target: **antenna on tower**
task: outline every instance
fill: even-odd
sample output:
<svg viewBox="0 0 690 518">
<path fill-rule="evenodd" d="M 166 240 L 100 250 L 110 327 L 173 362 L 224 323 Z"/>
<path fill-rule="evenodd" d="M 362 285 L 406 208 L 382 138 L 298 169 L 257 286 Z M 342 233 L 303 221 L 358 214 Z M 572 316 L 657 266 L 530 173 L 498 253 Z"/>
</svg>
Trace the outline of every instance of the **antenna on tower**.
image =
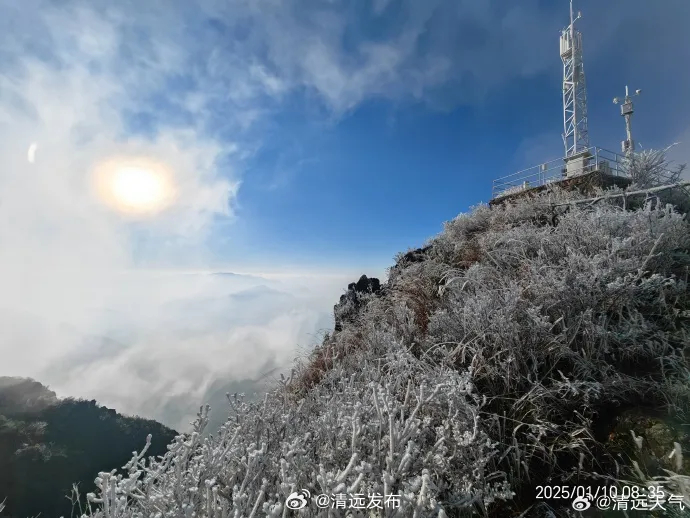
<svg viewBox="0 0 690 518">
<path fill-rule="evenodd" d="M 625 97 L 623 98 L 615 97 L 613 100 L 614 104 L 618 104 L 622 102 L 621 109 L 621 114 L 625 119 L 627 140 L 622 141 L 622 150 L 628 157 L 635 151 L 635 145 L 631 131 L 631 120 L 633 112 L 634 112 L 632 98 L 634 96 L 640 95 L 641 90 L 637 89 L 633 95 L 629 95 L 629 90 L 626 84 L 625 91 Z"/>
<path fill-rule="evenodd" d="M 572 0 L 570 0 L 570 25 L 561 31 L 560 40 L 560 53 L 563 64 L 563 107 L 564 129 L 563 138 L 565 149 L 565 160 L 587 150 L 589 146 L 586 85 L 583 61 L 582 46 L 582 35 L 575 27 L 575 22 L 581 18 L 580 12 L 574 17 Z"/>
</svg>

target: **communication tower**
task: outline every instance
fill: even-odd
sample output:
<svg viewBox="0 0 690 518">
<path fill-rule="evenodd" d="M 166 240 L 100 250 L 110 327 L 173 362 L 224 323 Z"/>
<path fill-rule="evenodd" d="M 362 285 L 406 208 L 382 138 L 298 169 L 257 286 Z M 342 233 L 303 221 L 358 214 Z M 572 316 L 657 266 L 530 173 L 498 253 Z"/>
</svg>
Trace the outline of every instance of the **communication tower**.
<svg viewBox="0 0 690 518">
<path fill-rule="evenodd" d="M 570 0 L 570 25 L 561 31 L 560 40 L 560 53 L 563 64 L 563 111 L 564 127 L 563 140 L 565 148 L 565 159 L 568 171 L 573 170 L 581 170 L 587 161 L 589 144 L 586 85 L 582 48 L 582 35 L 575 27 L 575 22 L 581 18 L 580 12 L 574 17 L 572 0 Z"/>
<path fill-rule="evenodd" d="M 593 186 L 607 188 L 614 185 L 623 188 L 630 186 L 631 179 L 626 172 L 625 162 L 619 154 L 597 147 L 590 147 L 588 127 L 588 118 L 586 84 L 583 58 L 582 35 L 576 28 L 576 22 L 582 17 L 579 11 L 575 17 L 573 9 L 573 0 L 570 0 L 570 24 L 560 31 L 560 55 L 563 66 L 563 115 L 564 131 L 562 135 L 565 151 L 565 156 L 493 180 L 491 207 L 521 196 L 526 193 L 530 196 L 549 189 L 551 185 L 557 184 L 567 189 L 589 189 Z M 614 103 L 621 104 L 621 115 L 625 118 L 626 128 L 626 140 L 622 142 L 623 153 L 630 158 L 635 149 L 635 144 L 631 131 L 631 119 L 633 112 L 633 97 L 641 94 L 639 89 L 631 96 L 626 85 L 625 98 L 615 98 Z"/>
</svg>

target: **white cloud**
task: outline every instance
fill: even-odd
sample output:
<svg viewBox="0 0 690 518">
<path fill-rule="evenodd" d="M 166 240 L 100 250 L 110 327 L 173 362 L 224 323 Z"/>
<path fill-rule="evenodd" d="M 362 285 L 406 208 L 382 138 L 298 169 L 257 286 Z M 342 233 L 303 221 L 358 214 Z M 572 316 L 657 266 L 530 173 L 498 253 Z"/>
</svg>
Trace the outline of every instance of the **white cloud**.
<svg viewBox="0 0 690 518">
<path fill-rule="evenodd" d="M 299 83 L 282 68 L 256 57 L 254 50 L 232 52 L 199 32 L 186 33 L 185 24 L 201 29 L 199 13 L 184 6 L 159 3 L 98 5 L 73 1 L 60 5 L 30 0 L 20 6 L 5 3 L 0 9 L 0 44 L 7 53 L 0 57 L 0 280 L 0 374 L 34 376 L 64 396 L 94 398 L 125 413 L 139 413 L 182 428 L 200 404 L 228 386 L 253 389 L 266 371 L 287 366 L 300 349 L 318 340 L 317 332 L 329 328 L 333 303 L 355 274 L 298 273 L 257 276 L 212 275 L 141 270 L 141 243 L 168 253 L 166 265 L 206 264 L 210 259 L 204 244 L 214 218 L 231 218 L 240 182 L 241 161 L 261 143 L 241 139 L 274 103 Z M 178 195 L 174 204 L 155 216 L 137 219 L 114 212 L 95 197 L 89 177 L 96 165 L 114 157 L 141 157 L 161 163 L 171 172 Z M 365 77 L 379 72 L 363 70 L 353 95 L 351 86 L 329 98 L 334 106 L 354 102 L 372 86 Z M 238 141 L 216 140 L 207 130 L 218 113 L 223 113 L 225 129 L 235 127 Z M 343 80 L 336 65 L 317 86 L 325 93 Z M 396 65 L 394 53 L 372 47 L 372 60 Z M 236 13 L 251 13 L 254 7 L 235 4 Z M 131 126 L 142 115 L 150 124 Z M 316 67 L 338 57 L 326 55 Z M 201 4 L 208 14 L 218 6 Z M 217 161 L 223 160 L 222 176 Z"/>
<path fill-rule="evenodd" d="M 281 365 L 294 352 L 296 344 L 328 318 L 323 298 L 300 296 L 278 301 L 246 323 L 216 310 L 213 322 L 199 308 L 245 287 L 271 284 L 261 278 L 219 278 L 202 275 L 164 275 L 136 270 L 137 239 L 161 243 L 180 255 L 170 262 L 204 258 L 204 241 L 214 217 L 231 217 L 240 177 L 226 167 L 220 177 L 216 160 L 223 158 L 232 165 L 233 155 L 241 152 L 236 143 L 218 142 L 204 133 L 203 116 L 210 100 L 203 90 L 179 99 L 200 112 L 201 121 L 177 125 L 162 117 L 147 134 L 133 133 L 126 115 L 147 108 L 188 59 L 182 46 L 173 45 L 171 26 L 148 25 L 145 16 L 131 20 L 122 12 L 64 5 L 60 8 L 36 2 L 17 8 L 4 3 L 0 11 L 4 32 L 0 42 L 12 57 L 0 65 L 0 283 L 0 370 L 2 374 L 34 376 L 63 395 L 94 398 L 119 410 L 158 418 L 176 426 L 183 426 L 214 382 L 258 377 L 265 365 Z M 144 220 L 130 220 L 104 206 L 93 194 L 89 177 L 96 164 L 116 156 L 142 157 L 162 163 L 171 171 L 179 194 L 174 204 L 162 213 Z M 280 82 L 258 67 L 253 75 L 272 92 L 280 90 Z M 276 293 L 257 293 L 253 302 L 260 308 Z M 26 155 L 32 143 L 37 143 L 33 164 Z M 173 412 L 166 409 L 172 400 L 181 406 Z M 137 34 L 137 23 L 149 32 Z"/>
<path fill-rule="evenodd" d="M 204 2 L 205 12 L 215 17 L 227 33 L 242 32 L 242 39 L 225 45 L 211 56 L 211 76 L 224 79 L 228 87 L 228 95 L 236 102 L 246 102 L 260 96 L 279 97 L 292 90 L 305 89 L 313 93 L 331 111 L 340 115 L 368 98 L 377 97 L 397 100 L 416 99 L 438 101 L 435 89 L 454 84 L 452 104 L 470 102 L 513 77 L 538 73 L 552 63 L 552 34 L 544 31 L 543 27 L 561 27 L 553 14 L 542 10 L 536 0 L 515 8 L 503 0 L 450 2 L 442 0 L 390 2 L 378 0 L 371 3 L 370 12 L 375 21 L 366 22 L 366 10 L 355 10 L 351 2 L 336 0 L 307 6 L 300 0 L 277 2 L 270 0 L 256 0 L 252 2 Z M 403 14 L 396 25 L 383 30 L 384 36 L 372 34 L 371 28 L 361 25 L 381 23 L 375 19 L 389 8 Z M 252 74 L 258 58 L 271 81 Z M 449 96 L 445 89 L 441 97 Z"/>
<path fill-rule="evenodd" d="M 158 274 L 150 272 L 122 275 L 119 280 L 124 287 L 123 300 L 102 311 L 91 311 L 92 322 L 99 321 L 101 333 L 108 337 L 79 333 L 72 349 L 58 351 L 44 361 L 31 364 L 32 375 L 49 384 L 58 394 L 94 398 L 123 412 L 142 414 L 159 419 L 179 429 L 184 428 L 200 404 L 213 398 L 212 389 L 220 382 L 233 382 L 250 392 L 259 388 L 260 384 L 251 382 L 273 367 L 287 372 L 300 346 L 310 346 L 318 340 L 317 331 L 325 331 L 332 326 L 329 310 L 338 292 L 317 277 L 310 278 L 312 292 L 305 293 L 295 289 L 294 284 L 256 277 L 203 274 Z M 50 355 L 48 342 L 38 342 L 32 347 L 34 356 Z M 223 416 L 225 409 L 216 409 L 216 418 Z M 77 335 L 77 330 L 67 330 L 61 334 Z M 180 408 L 167 408 L 173 400 Z"/>
<path fill-rule="evenodd" d="M 306 345 L 329 320 L 331 309 L 342 289 L 360 273 L 261 276 L 257 278 L 174 275 L 137 271 L 136 264 L 148 258 L 179 267 L 211 262 L 205 241 L 216 218 L 232 219 L 242 179 L 242 160 L 261 146 L 260 123 L 294 91 L 312 92 L 330 112 L 339 115 L 370 97 L 429 99 L 442 86 L 454 85 L 452 104 L 470 100 L 514 76 L 533 74 L 552 63 L 553 35 L 536 29 L 554 26 L 554 20 L 539 12 L 537 0 L 510 10 L 496 8 L 500 2 L 403 1 L 404 20 L 384 35 L 368 36 L 353 18 L 350 1 L 325 2 L 305 10 L 297 0 L 223 0 L 122 2 L 25 0 L 0 4 L 0 312 L 0 374 L 35 376 L 62 394 L 95 398 L 124 412 L 137 412 L 181 426 L 200 402 L 233 382 L 250 386 L 261 374 L 290 360 L 297 345 Z M 95 164 L 116 156 L 142 156 L 164 163 L 172 172 L 179 195 L 172 207 L 154 217 L 136 221 L 113 212 L 94 197 L 88 178 Z M 374 15 L 401 5 L 378 0 L 371 10 Z M 31 143 L 37 143 L 33 164 L 27 159 Z M 159 252 L 156 257 L 140 257 L 142 248 Z M 231 294 L 251 288 L 241 301 Z"/>
<path fill-rule="evenodd" d="M 295 2 L 202 2 L 197 6 L 181 2 L 61 3 L 28 0 L 19 4 L 4 3 L 0 9 L 0 151 L 0 286 L 0 350 L 2 374 L 34 376 L 62 394 L 95 398 L 124 412 L 141 413 L 181 426 L 202 400 L 218 387 L 219 380 L 242 382 L 260 377 L 264 370 L 282 366 L 329 321 L 332 304 L 353 276 L 291 278 L 257 279 L 135 272 L 139 240 L 156 243 L 173 257 L 169 264 L 203 263 L 207 255 L 203 246 L 213 218 L 231 216 L 241 177 L 234 169 L 258 143 L 245 147 L 242 136 L 291 90 L 308 87 L 331 109 L 341 113 L 369 96 L 421 95 L 426 87 L 446 80 L 450 62 L 443 56 L 420 60 L 414 45 L 431 10 L 385 42 L 362 41 L 351 55 L 341 45 L 349 21 L 341 3 L 298 14 Z M 161 214 L 135 222 L 102 205 L 90 188 L 89 176 L 98 162 L 120 156 L 142 157 L 163 163 L 172 173 L 178 196 L 175 203 Z M 221 119 L 223 129 L 236 129 L 238 142 L 218 141 L 207 131 Z M 274 290 L 246 292 L 239 303 L 232 292 L 269 285 Z M 217 36 L 205 23 L 204 16 L 216 17 Z M 37 143 L 33 164 L 26 158 L 31 143 Z M 217 168 L 219 158 L 225 161 L 222 177 Z M 230 36 L 251 26 L 243 38 Z M 188 409 L 171 409 L 172 401 Z"/>
<path fill-rule="evenodd" d="M 116 272 L 102 269 L 97 276 L 92 272 L 80 277 L 73 270 L 64 284 L 59 285 L 49 272 L 21 271 L 25 288 L 36 295 L 36 299 L 3 296 L 0 311 L 0 370 L 3 375 L 31 376 L 48 385 L 60 395 L 95 399 L 122 412 L 155 418 L 183 430 L 199 405 L 210 400 L 218 405 L 218 384 L 234 384 L 235 390 L 250 392 L 261 389 L 260 377 L 272 368 L 286 372 L 296 356 L 318 342 L 320 334 L 332 328 L 331 308 L 345 285 L 353 279 L 352 275 L 311 275 L 299 278 L 277 275 L 265 276 L 144 271 Z M 215 426 L 225 416 L 225 407 L 215 408 Z M 94 283 L 88 291 L 87 280 Z"/>
</svg>

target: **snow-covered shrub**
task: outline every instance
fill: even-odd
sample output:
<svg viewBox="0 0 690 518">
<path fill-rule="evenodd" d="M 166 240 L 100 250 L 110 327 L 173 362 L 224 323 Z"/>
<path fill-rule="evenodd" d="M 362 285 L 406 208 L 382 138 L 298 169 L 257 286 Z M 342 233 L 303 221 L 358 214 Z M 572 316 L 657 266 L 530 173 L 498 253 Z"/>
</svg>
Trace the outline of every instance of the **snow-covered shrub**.
<svg viewBox="0 0 690 518">
<path fill-rule="evenodd" d="M 434 310 L 438 295 L 438 287 L 445 270 L 440 264 L 434 261 L 424 261 L 409 265 L 391 282 L 386 301 L 392 308 L 405 308 L 409 310 L 414 324 L 414 331 L 403 335 L 411 341 L 422 338 L 426 331 L 430 316 Z M 400 325 L 399 321 L 394 326 Z"/>
<path fill-rule="evenodd" d="M 690 393 L 687 365 L 684 355 L 690 322 L 687 271 L 690 261 L 690 233 L 687 221 L 670 207 L 656 208 L 649 202 L 642 211 L 628 212 L 606 204 L 589 209 L 575 207 L 560 216 L 557 226 L 542 226 L 529 221 L 507 229 L 501 216 L 478 239 L 484 257 L 468 269 L 451 269 L 443 288 L 444 301 L 431 319 L 426 346 L 436 361 L 470 369 L 479 392 L 492 398 L 488 406 L 495 420 L 496 440 L 515 446 L 506 458 L 515 461 L 511 481 L 516 488 L 521 478 L 534 469 L 561 479 L 599 469 L 607 462 L 596 449 L 593 422 L 616 406 L 668 403 L 676 413 L 687 411 Z"/>
<path fill-rule="evenodd" d="M 508 499 L 513 495 L 498 474 L 490 475 L 486 466 L 499 451 L 481 428 L 481 399 L 473 390 L 468 374 L 450 368 L 426 364 L 413 357 L 391 337 L 382 336 L 388 353 L 375 359 L 358 351 L 330 372 L 301 401 L 291 402 L 285 391 L 277 390 L 267 395 L 263 403 L 246 403 L 239 397 L 230 398 L 234 412 L 216 437 L 201 439 L 207 410 L 202 408 L 191 436 L 178 438 L 166 456 L 147 465 L 140 454 L 133 458 L 124 477 L 102 472 L 96 481 L 99 491 L 88 499 L 99 506 L 89 514 L 103 518 L 158 516 L 287 516 L 285 500 L 291 493 L 305 489 L 312 495 L 363 494 L 400 495 L 400 507 L 390 510 L 390 516 L 437 516 L 458 509 L 488 506 L 497 499 Z M 301 514 L 306 516 L 329 515 L 310 504 Z"/>
<path fill-rule="evenodd" d="M 519 185 L 511 186 L 497 193 L 495 197 L 498 198 L 507 196 L 521 192 L 526 190 L 531 187 L 527 184 L 521 184 Z"/>
<path fill-rule="evenodd" d="M 650 188 L 673 183 L 678 182 L 682 173 L 686 168 L 686 164 L 674 165 L 667 157 L 667 152 L 672 146 L 659 150 L 644 150 L 640 152 L 635 152 L 623 159 L 622 164 L 624 172 L 630 177 L 633 182 L 632 187 L 640 189 Z"/>
<path fill-rule="evenodd" d="M 177 439 L 166 456 L 146 465 L 141 454 L 134 457 L 125 478 L 102 472 L 89 515 L 104 518 L 184 516 L 207 517 L 289 516 L 284 501 L 292 492 L 401 494 L 401 505 L 388 516 L 464 516 L 475 510 L 490 517 L 566 513 L 533 500 L 534 485 L 599 480 L 614 484 L 634 475 L 634 463 L 609 451 L 608 435 L 622 411 L 633 408 L 664 408 L 687 422 L 690 412 L 688 349 L 690 326 L 690 225 L 672 206 L 648 201 L 640 210 L 624 210 L 619 200 L 580 204 L 586 195 L 554 188 L 533 199 L 518 199 L 499 207 L 480 206 L 450 222 L 415 261 L 399 261 L 380 294 L 367 294 L 339 331 L 328 336 L 261 404 L 231 398 L 232 416 L 216 435 L 202 440 L 206 411 L 201 412 L 192 434 Z M 312 504 L 295 513 L 302 516 L 329 516 Z M 688 472 L 668 473 L 668 483 L 685 483 Z M 351 508 L 352 516 L 368 516 Z"/>
</svg>

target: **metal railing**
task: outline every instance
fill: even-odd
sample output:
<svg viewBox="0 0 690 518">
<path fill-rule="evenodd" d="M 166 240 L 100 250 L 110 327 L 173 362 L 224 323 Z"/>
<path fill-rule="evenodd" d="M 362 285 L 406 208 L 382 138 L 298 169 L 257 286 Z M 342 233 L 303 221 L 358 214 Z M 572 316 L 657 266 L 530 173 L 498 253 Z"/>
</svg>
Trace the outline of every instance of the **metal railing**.
<svg viewBox="0 0 690 518">
<path fill-rule="evenodd" d="M 519 192 L 559 181 L 595 171 L 599 171 L 614 176 L 628 177 L 627 169 L 624 156 L 598 147 L 591 147 L 577 154 L 578 157 L 566 162 L 564 157 L 554 160 L 493 180 L 492 191 L 492 198 L 498 198 Z"/>
</svg>

